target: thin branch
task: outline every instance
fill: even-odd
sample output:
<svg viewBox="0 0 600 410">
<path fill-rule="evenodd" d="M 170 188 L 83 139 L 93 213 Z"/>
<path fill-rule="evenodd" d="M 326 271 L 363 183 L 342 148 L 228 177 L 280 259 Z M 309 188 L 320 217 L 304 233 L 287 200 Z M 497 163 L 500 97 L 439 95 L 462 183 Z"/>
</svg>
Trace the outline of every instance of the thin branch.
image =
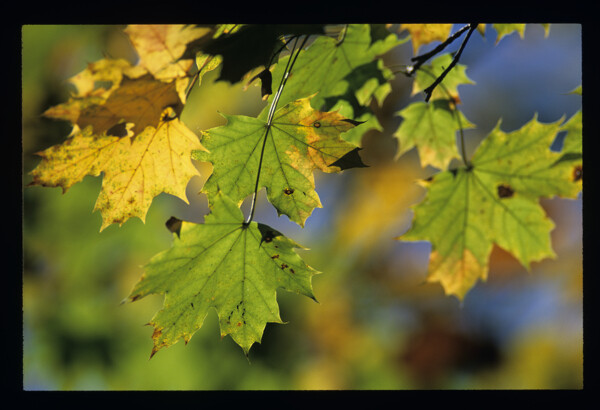
<svg viewBox="0 0 600 410">
<path fill-rule="evenodd" d="M 295 35 L 293 36 L 292 36 L 286 41 L 284 43 L 271 57 L 271 58 L 268 64 L 265 68 L 268 70 L 272 63 L 275 57 L 279 55 L 284 48 L 292 41 L 290 40 L 296 39 L 299 37 Z"/>
<path fill-rule="evenodd" d="M 434 82 L 434 83 L 427 87 L 424 91 L 426 95 L 425 101 L 428 102 L 431 97 L 433 91 L 437 85 L 441 83 L 450 70 L 456 65 L 459 60 L 462 53 L 472 33 L 478 25 L 478 23 L 471 23 L 469 26 L 469 30 L 459 49 L 451 63 Z"/>
<path fill-rule="evenodd" d="M 448 37 L 444 42 L 440 44 L 432 50 L 426 53 L 419 56 L 412 57 L 410 61 L 416 61 L 416 63 L 412 66 L 407 67 L 407 75 L 410 76 L 420 68 L 422 64 L 423 64 L 432 57 L 440 52 L 453 42 L 455 40 L 461 36 L 463 32 L 470 28 L 471 24 L 467 24 L 461 28 L 455 33 Z"/>
</svg>

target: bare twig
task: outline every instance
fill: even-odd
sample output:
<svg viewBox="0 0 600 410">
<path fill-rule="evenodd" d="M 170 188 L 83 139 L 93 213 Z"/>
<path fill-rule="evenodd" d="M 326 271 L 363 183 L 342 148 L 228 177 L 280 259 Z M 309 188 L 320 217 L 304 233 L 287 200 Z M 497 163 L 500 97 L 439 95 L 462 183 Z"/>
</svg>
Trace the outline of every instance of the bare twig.
<svg viewBox="0 0 600 410">
<path fill-rule="evenodd" d="M 451 63 L 434 82 L 428 87 L 424 91 L 426 95 L 425 101 L 428 102 L 431 97 L 433 91 L 437 85 L 441 83 L 450 70 L 456 65 L 459 60 L 463 50 L 471 35 L 478 25 L 478 23 L 472 23 L 467 26 L 469 26 L 469 30 L 458 51 L 455 55 Z"/>
<path fill-rule="evenodd" d="M 444 42 L 440 44 L 432 50 L 426 53 L 419 56 L 412 57 L 410 61 L 414 61 L 417 63 L 412 66 L 407 67 L 407 75 L 411 75 L 419 69 L 422 64 L 423 64 L 432 57 L 440 52 L 449 45 L 466 31 L 470 28 L 471 24 L 467 24 L 461 28 L 455 33 L 448 37 Z"/>
</svg>

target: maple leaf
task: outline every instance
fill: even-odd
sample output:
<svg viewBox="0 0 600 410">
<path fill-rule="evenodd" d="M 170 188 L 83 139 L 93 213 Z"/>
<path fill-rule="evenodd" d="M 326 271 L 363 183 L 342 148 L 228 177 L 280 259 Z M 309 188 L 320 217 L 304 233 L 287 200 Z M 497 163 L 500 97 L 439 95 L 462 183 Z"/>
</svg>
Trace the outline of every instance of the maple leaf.
<svg viewBox="0 0 600 410">
<path fill-rule="evenodd" d="M 582 153 L 582 111 L 578 111 L 562 126 L 561 130 L 567 132 L 563 142 L 562 152 L 566 154 L 569 153 Z"/>
<path fill-rule="evenodd" d="M 151 75 L 147 74 L 137 78 L 122 77 L 117 87 L 112 90 L 110 94 L 104 93 L 102 97 L 94 95 L 87 97 L 73 97 L 67 102 L 50 108 L 44 112 L 44 116 L 51 118 L 66 120 L 82 129 L 91 126 L 95 134 L 102 134 L 118 124 L 124 122 L 133 124 L 132 132 L 134 136 L 141 132 L 148 126 L 156 127 L 160 121 L 164 109 L 171 106 L 178 115 L 182 110 L 183 103 L 176 89 L 176 82 L 164 82 L 155 80 Z"/>
<path fill-rule="evenodd" d="M 252 345 L 260 341 L 267 322 L 282 323 L 276 298 L 276 292 L 278 288 L 304 295 L 315 300 L 311 283 L 312 276 L 318 272 L 306 265 L 293 249 L 302 247 L 268 226 L 254 222 L 245 225 L 242 212 L 235 203 L 221 193 L 216 193 L 211 204 L 211 213 L 207 215 L 203 224 L 183 222 L 171 248 L 156 255 L 149 262 L 142 277 L 128 297 L 131 302 L 151 294 L 165 294 L 164 306 L 149 323 L 154 327 L 152 356 L 161 348 L 175 344 L 181 337 L 187 343 L 195 332 L 201 327 L 209 309 L 213 308 L 217 311 L 222 337 L 229 335 L 239 344 L 247 355 Z"/>
<path fill-rule="evenodd" d="M 220 55 L 222 59 L 222 70 L 217 80 L 221 80 L 235 83 L 241 80 L 246 73 L 259 66 L 267 67 L 272 56 L 282 44 L 281 39 L 282 35 L 300 35 L 323 34 L 323 25 L 315 24 L 270 24 L 266 25 L 243 25 L 235 30 L 223 33 L 205 44 L 200 45 L 194 49 L 209 55 Z"/>
<path fill-rule="evenodd" d="M 479 279 L 484 281 L 487 277 L 489 256 L 494 243 L 512 254 L 528 270 L 531 262 L 555 256 L 550 244 L 550 231 L 555 227 L 539 204 L 539 198 L 557 195 L 574 199 L 581 189 L 581 181 L 575 170 L 581 169 L 581 159 L 573 159 L 556 162 L 562 153 L 549 151 L 550 146 L 561 128 L 560 121 L 548 124 L 539 123 L 535 117 L 519 130 L 506 134 L 500 130 L 500 122 L 482 142 L 475 152 L 470 165 L 439 173 L 422 183 L 428 188 L 426 199 L 414 208 L 413 225 L 409 231 L 398 239 L 412 241 L 426 240 L 432 243 L 428 281 L 441 282 L 447 294 L 454 294 L 461 300 Z"/>
<path fill-rule="evenodd" d="M 324 36 L 320 36 L 308 47 L 300 52 L 294 65 L 292 74 L 289 78 L 279 100 L 280 105 L 318 93 L 311 102 L 314 108 L 329 110 L 336 102 L 325 104 L 325 100 L 329 97 L 338 97 L 346 92 L 350 88 L 358 90 L 370 79 L 374 79 L 380 85 L 387 88 L 385 80 L 389 79 L 389 73 L 382 73 L 382 66 L 372 64 L 374 59 L 402 42 L 391 33 L 388 37 L 373 42 L 370 33 L 371 27 L 367 24 L 349 24 L 341 40 Z M 273 83 L 278 85 L 284 74 L 286 64 L 291 56 L 286 56 L 281 58 L 273 71 Z M 351 72 L 356 69 L 362 69 L 358 75 Z M 366 96 L 362 96 L 363 103 L 370 99 Z M 386 95 L 378 95 L 378 99 L 382 99 Z M 264 110 L 262 115 L 267 116 Z"/>
<path fill-rule="evenodd" d="M 202 132 L 202 142 L 208 152 L 194 151 L 193 159 L 211 162 L 214 168 L 203 189 L 210 197 L 220 190 L 239 203 L 256 190 L 266 187 L 268 198 L 280 214 L 284 214 L 302 226 L 314 208 L 322 206 L 315 189 L 313 170 L 318 169 L 324 172 L 336 172 L 351 167 L 364 166 L 356 152 L 358 148 L 340 138 L 340 134 L 352 128 L 353 122 L 334 112 L 322 112 L 311 108 L 310 97 L 292 102 L 276 111 L 269 127 L 264 119 L 242 116 L 224 115 L 228 124 Z"/>
<path fill-rule="evenodd" d="M 71 78 L 75 91 L 67 102 L 50 108 L 43 114 L 47 117 L 69 121 L 74 126 L 72 136 L 61 145 L 52 147 L 39 153 L 43 160 L 31 173 L 33 180 L 30 185 L 62 187 L 63 192 L 87 175 L 97 176 L 104 172 L 103 186 L 94 209 L 101 211 L 103 220 L 101 231 L 112 223 L 121 224 L 131 217 L 138 217 L 143 221 L 153 198 L 162 192 L 173 194 L 186 201 L 185 188 L 191 177 L 199 174 L 191 162 L 191 151 L 204 149 L 195 135 L 178 118 L 185 102 L 185 90 L 191 79 L 187 77 L 158 80 L 141 65 L 133 66 L 125 60 L 103 59 L 88 65 L 86 69 Z M 167 45 L 160 43 L 158 55 L 162 57 L 167 47 L 175 62 L 182 44 L 172 45 L 166 36 Z M 140 43 L 140 32 L 146 33 L 148 27 L 131 29 L 129 33 Z M 199 77 L 216 66 L 206 61 L 200 69 Z M 165 75 L 169 72 L 176 76 L 183 73 L 167 69 L 157 69 Z M 147 60 L 150 52 L 141 42 L 140 49 Z M 165 59 L 158 59 L 163 68 L 169 66 Z"/>
<path fill-rule="evenodd" d="M 391 90 L 390 80 L 393 76 L 392 72 L 383 66 L 383 62 L 376 57 L 407 40 L 399 40 L 395 34 L 382 29 L 380 25 L 358 24 L 349 24 L 339 39 L 323 36 L 318 37 L 310 46 L 300 52 L 294 65 L 292 74 L 288 79 L 278 102 L 282 105 L 317 93 L 310 103 L 314 108 L 325 111 L 337 111 L 344 116 L 366 124 L 357 129 L 352 129 L 343 135 L 343 139 L 358 145 L 363 134 L 371 128 L 382 129 L 379 123 L 368 106 L 374 97 L 380 105 Z M 286 56 L 281 58 L 272 73 L 273 83 L 279 85 L 290 57 Z M 265 108 L 259 117 L 266 118 L 269 109 Z"/>
<path fill-rule="evenodd" d="M 429 103 L 421 102 L 412 103 L 397 113 L 404 119 L 394 135 L 399 141 L 399 147 L 396 155 L 397 159 L 406 152 L 416 146 L 418 150 L 422 167 L 430 165 L 439 169 L 446 169 L 452 158 L 460 158 L 456 145 L 456 132 L 461 129 L 471 128 L 475 126 L 458 110 L 447 100 L 436 100 Z"/>
<path fill-rule="evenodd" d="M 122 137 L 93 133 L 91 126 L 75 134 L 62 144 L 51 147 L 37 154 L 42 157 L 42 161 L 31 173 L 33 180 L 30 185 L 37 185 L 53 187 L 61 186 L 64 192 L 75 183 L 81 181 L 85 175 L 97 176 L 104 172 L 102 188 L 94 208 L 101 211 L 103 220 L 101 231 L 113 222 L 122 225 L 129 217 L 138 217 L 143 221 L 153 198 L 162 192 L 174 195 L 187 202 L 185 189 L 192 176 L 200 175 L 191 160 L 191 151 L 204 149 L 195 134 L 176 118 L 172 117 L 173 111 L 170 107 L 164 110 L 163 118 L 156 127 L 149 126 L 132 139 L 131 124 L 125 126 L 127 134 Z"/>
<path fill-rule="evenodd" d="M 497 32 L 497 35 L 495 43 L 498 44 L 501 39 L 506 36 L 516 31 L 519 34 L 520 38 L 524 38 L 524 35 L 526 24 L 520 24 L 510 23 L 512 24 L 505 23 L 500 24 L 491 24 Z"/>
<path fill-rule="evenodd" d="M 450 34 L 452 28 L 452 24 L 401 24 L 399 29 L 408 31 L 412 40 L 413 50 L 415 56 L 422 45 L 428 44 L 434 41 L 445 41 Z"/>
<path fill-rule="evenodd" d="M 140 58 L 139 64 L 145 68 L 157 79 L 170 79 L 188 76 L 195 59 L 181 59 L 185 52 L 189 43 L 196 42 L 199 38 L 207 37 L 214 31 L 207 27 L 196 27 L 188 25 L 178 24 L 176 25 L 129 25 L 124 31 L 129 37 Z"/>
<path fill-rule="evenodd" d="M 447 74 L 442 81 L 433 91 L 430 98 L 430 101 L 438 99 L 452 99 L 456 105 L 461 102 L 458 91 L 458 86 L 468 84 L 475 84 L 466 74 L 466 66 L 461 64 L 456 64 Z M 443 72 L 451 63 L 453 59 L 452 54 L 443 54 L 436 58 L 428 65 L 422 65 L 416 73 L 413 85 L 412 96 L 428 88 Z"/>
</svg>

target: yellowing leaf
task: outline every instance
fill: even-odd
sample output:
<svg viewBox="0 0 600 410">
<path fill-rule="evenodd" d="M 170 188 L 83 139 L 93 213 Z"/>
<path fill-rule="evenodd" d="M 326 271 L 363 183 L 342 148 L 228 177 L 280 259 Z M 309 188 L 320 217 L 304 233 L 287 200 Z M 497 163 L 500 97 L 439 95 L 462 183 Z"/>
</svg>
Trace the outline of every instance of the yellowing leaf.
<svg viewBox="0 0 600 410">
<path fill-rule="evenodd" d="M 496 44 L 505 36 L 511 34 L 516 31 L 522 39 L 524 35 L 526 24 L 510 24 L 504 23 L 502 24 L 494 24 L 492 25 L 497 32 Z"/>
<path fill-rule="evenodd" d="M 69 102 L 55 106 L 47 110 L 44 115 L 51 118 L 68 120 L 82 129 L 91 126 L 95 134 L 102 134 L 118 123 L 125 122 L 134 124 L 132 130 L 135 136 L 149 126 L 157 127 L 163 110 L 167 107 L 171 107 L 177 112 L 181 112 L 183 105 L 177 92 L 175 82 L 165 83 L 154 79 L 149 75 L 145 75 L 139 78 L 131 79 L 124 77 L 119 85 L 105 100 L 96 97 L 82 98 L 72 98 Z"/>
<path fill-rule="evenodd" d="M 116 136 L 94 136 L 89 126 L 82 131 L 77 132 L 62 144 L 53 146 L 36 154 L 42 157 L 42 161 L 31 173 L 33 180 L 30 185 L 37 185 L 51 187 L 61 186 L 64 194 L 73 184 L 81 181 L 87 175 L 98 176 L 106 166 L 113 156 L 116 147 L 119 143 L 120 138 Z"/>
<path fill-rule="evenodd" d="M 50 108 L 43 114 L 50 118 L 66 120 L 78 126 L 82 129 L 90 125 L 95 133 L 101 134 L 120 122 L 134 123 L 133 131 L 134 135 L 141 131 L 147 126 L 157 126 L 161 114 L 166 107 L 171 107 L 179 115 L 185 101 L 180 92 L 181 88 L 190 81 L 186 78 L 165 82 L 156 80 L 141 67 L 137 66 L 132 66 L 124 60 L 101 60 L 90 65 L 82 72 L 73 77 L 70 81 L 77 87 L 77 93 L 66 102 Z M 103 87 L 106 83 L 110 84 L 110 88 Z"/>
<path fill-rule="evenodd" d="M 336 112 L 323 112 L 312 109 L 309 97 L 290 103 L 276 111 L 269 127 L 264 119 L 241 116 L 224 115 L 227 119 L 227 125 L 210 129 L 203 133 L 202 141 L 208 152 L 194 152 L 194 159 L 213 163 L 214 169 L 202 190 L 210 196 L 220 191 L 240 203 L 257 188 L 266 187 L 268 200 L 276 207 L 279 214 L 285 214 L 293 221 L 302 226 L 314 208 L 322 206 L 315 190 L 313 171 L 318 169 L 324 172 L 338 172 L 349 167 L 364 166 L 358 156 L 356 146 L 341 139 L 340 135 L 355 125 Z"/>
<path fill-rule="evenodd" d="M 191 162 L 191 151 L 204 149 L 196 136 L 178 118 L 185 102 L 185 89 L 190 80 L 186 77 L 163 80 L 156 79 L 143 66 L 131 66 L 127 61 L 104 59 L 90 65 L 70 80 L 77 90 L 68 101 L 50 108 L 43 114 L 48 117 L 70 121 L 74 126 L 73 136 L 61 146 L 52 147 L 40 153 L 42 161 L 32 173 L 33 179 L 31 185 L 52 186 L 61 186 L 64 191 L 87 175 L 97 176 L 104 172 L 103 186 L 94 210 L 101 210 L 103 220 L 101 230 L 112 223 L 121 224 L 131 217 L 139 217 L 143 221 L 153 198 L 163 192 L 172 194 L 186 201 L 185 188 L 191 177 L 199 174 Z M 216 67 L 207 61 L 200 74 Z M 181 51 L 181 44 L 169 48 L 173 53 Z M 164 41 L 169 44 L 168 35 Z M 161 48 L 161 56 L 166 51 Z"/>
<path fill-rule="evenodd" d="M 407 30 L 410 34 L 413 46 L 413 52 L 416 56 L 418 49 L 423 45 L 428 44 L 434 41 L 445 41 L 450 34 L 452 28 L 452 24 L 401 24 L 400 30 Z"/>
<path fill-rule="evenodd" d="M 102 230 L 113 222 L 121 224 L 130 217 L 138 217 L 143 221 L 154 197 L 164 192 L 178 197 L 187 202 L 185 191 L 188 182 L 193 176 L 200 175 L 190 159 L 192 150 L 204 149 L 195 134 L 176 118 L 161 121 L 156 128 L 149 126 L 134 139 L 122 138 L 113 157 L 104 170 L 105 175 L 103 181 L 102 188 L 94 209 L 101 211 L 103 218 Z M 166 109 L 166 118 L 171 109 Z"/>
<path fill-rule="evenodd" d="M 191 176 L 199 175 L 191 160 L 191 150 L 204 149 L 195 134 L 176 118 L 170 118 L 174 114 L 172 108 L 166 108 L 156 128 L 149 125 L 133 139 L 130 132 L 124 136 L 97 135 L 88 127 L 63 143 L 41 152 L 42 162 L 32 172 L 33 180 L 31 185 L 52 186 L 61 186 L 64 192 L 75 183 L 81 181 L 85 175 L 97 176 L 104 171 L 104 176 L 102 188 L 94 209 L 101 211 L 103 219 L 101 231 L 113 222 L 121 224 L 131 217 L 138 217 L 143 221 L 153 198 L 163 192 L 172 194 L 186 201 L 185 188 Z"/>
<path fill-rule="evenodd" d="M 520 129 L 509 134 L 502 132 L 498 125 L 476 150 L 470 165 L 439 173 L 423 183 L 428 189 L 426 199 L 415 207 L 413 226 L 400 240 L 426 240 L 432 243 L 428 280 L 442 283 L 447 294 L 455 294 L 460 300 L 476 282 L 487 278 L 489 256 L 494 243 L 512 254 L 528 270 L 531 262 L 554 257 L 550 241 L 550 231 L 555 227 L 539 204 L 539 198 L 557 195 L 573 199 L 581 189 L 581 181 L 574 177 L 574 171 L 581 168 L 581 158 L 567 159 L 557 162 L 562 153 L 552 152 L 549 148 L 561 128 L 560 122 L 545 124 L 539 123 L 535 118 Z"/>
<path fill-rule="evenodd" d="M 124 31 L 128 35 L 140 58 L 140 65 L 147 69 L 156 79 L 170 79 L 187 76 L 194 63 L 194 59 L 180 59 L 186 51 L 188 44 L 211 33 L 211 29 L 178 24 L 176 25 L 129 25 Z"/>
<path fill-rule="evenodd" d="M 311 280 L 316 271 L 305 264 L 293 249 L 302 247 L 268 226 L 254 222 L 245 225 L 243 214 L 234 202 L 218 192 L 213 198 L 211 213 L 207 215 L 204 224 L 182 223 L 179 235 L 175 236 L 173 247 L 155 256 L 146 267 L 144 274 L 131 293 L 129 300 L 134 301 L 150 294 L 165 294 L 164 306 L 153 318 L 149 324 L 154 327 L 152 356 L 160 349 L 175 344 L 181 337 L 187 343 L 195 332 L 202 326 L 209 309 L 214 308 L 218 314 L 222 337 L 229 335 L 239 344 L 247 355 L 252 345 L 260 341 L 267 322 L 282 323 L 276 298 L 276 292 L 278 288 L 304 295 L 314 299 Z"/>
</svg>

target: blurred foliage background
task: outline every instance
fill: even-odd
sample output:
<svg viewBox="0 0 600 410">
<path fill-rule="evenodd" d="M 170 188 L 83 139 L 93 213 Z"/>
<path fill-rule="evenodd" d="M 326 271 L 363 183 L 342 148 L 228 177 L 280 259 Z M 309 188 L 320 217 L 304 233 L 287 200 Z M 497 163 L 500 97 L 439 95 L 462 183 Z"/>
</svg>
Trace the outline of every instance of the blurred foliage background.
<svg viewBox="0 0 600 410">
<path fill-rule="evenodd" d="M 188 345 L 179 343 L 150 358 L 152 328 L 144 325 L 162 305 L 162 296 L 150 296 L 134 303 L 121 304 L 141 275 L 148 258 L 171 245 L 171 235 L 163 224 L 172 215 L 199 223 L 208 211 L 205 196 L 197 194 L 203 183 L 200 177 L 190 181 L 187 192 L 190 205 L 163 193 L 153 201 L 145 225 L 137 218 L 99 233 L 102 217 L 92 211 L 102 180 L 88 176 L 63 195 L 60 188 L 25 188 L 32 178 L 27 175 L 40 161 L 33 153 L 63 141 L 70 130 L 68 124 L 41 118 L 44 109 L 69 99 L 67 79 L 85 68 L 86 64 L 105 57 L 137 59 L 121 26 L 26 26 L 22 28 L 23 271 L 23 387 L 27 390 L 228 390 L 405 389 L 580 389 L 583 383 L 582 252 L 582 200 L 545 199 L 542 204 L 557 226 L 551 235 L 558 258 L 534 264 L 530 273 L 500 248 L 493 251 L 488 281 L 470 290 L 463 303 L 444 295 L 441 285 L 425 283 L 430 244 L 394 241 L 410 227 L 410 206 L 420 200 L 425 192 L 412 181 L 431 175 L 432 169 L 421 169 L 415 150 L 395 161 L 396 141 L 392 135 L 401 120 L 394 114 L 411 101 L 424 98 L 410 95 L 412 81 L 398 73 L 383 107 L 374 106 L 384 130 L 368 132 L 363 139 L 363 160 L 371 167 L 332 174 L 316 173 L 316 185 L 324 207 L 316 210 L 302 229 L 277 214 L 262 191 L 256 218 L 311 249 L 301 252 L 307 263 L 323 273 L 312 280 L 318 302 L 282 291 L 277 295 L 285 325 L 268 324 L 262 342 L 251 349 L 248 360 L 230 338 L 220 339 L 216 314 L 210 314 Z M 462 111 L 478 128 L 465 131 L 470 153 L 501 117 L 506 133 L 521 127 L 537 112 L 542 123 L 569 117 L 581 107 L 581 96 L 567 94 L 581 83 L 581 25 L 553 24 L 547 38 L 541 25 L 528 25 L 523 40 L 515 32 L 495 45 L 496 32 L 488 25 L 485 36 L 473 35 L 461 59 L 475 85 L 461 86 Z M 219 113 L 257 115 L 263 106 L 259 87 L 214 82 L 214 72 L 191 95 L 181 118 L 195 132 L 225 123 Z M 386 64 L 396 70 L 409 63 L 413 50 L 409 41 L 385 56 Z M 205 176 L 211 168 L 198 163 Z"/>
</svg>

